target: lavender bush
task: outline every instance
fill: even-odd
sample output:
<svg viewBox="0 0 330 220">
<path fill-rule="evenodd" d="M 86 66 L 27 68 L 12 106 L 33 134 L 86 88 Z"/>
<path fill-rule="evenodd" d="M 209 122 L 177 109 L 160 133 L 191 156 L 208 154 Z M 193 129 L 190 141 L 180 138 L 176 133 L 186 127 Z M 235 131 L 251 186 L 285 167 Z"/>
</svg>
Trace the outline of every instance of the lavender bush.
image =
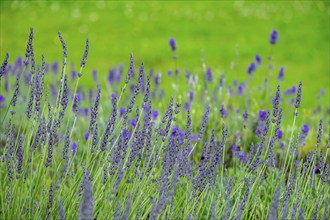
<svg viewBox="0 0 330 220">
<path fill-rule="evenodd" d="M 258 53 L 247 68 L 246 81 L 226 82 L 225 75 L 206 67 L 203 59 L 204 73 L 193 74 L 188 69 L 181 71 L 176 54 L 172 57 L 175 63 L 175 69 L 170 69 L 168 74 L 154 73 L 153 69 L 147 70 L 143 62 L 136 72 L 133 53 L 125 76 L 123 65 L 113 67 L 104 81 L 93 71 L 94 86 L 90 89 L 78 84 L 85 76 L 84 68 L 88 64 L 89 48 L 94 46 L 87 38 L 79 71 L 67 71 L 67 63 L 70 58 L 64 36 L 58 32 L 63 51 L 63 55 L 60 70 L 57 62 L 47 62 L 47 57 L 37 58 L 33 51 L 34 31 L 31 27 L 26 50 L 24 62 L 19 62 L 22 58 L 12 61 L 8 52 L 0 68 L 1 153 L 0 164 L 0 219 L 209 219 L 328 219 L 330 194 L 329 159 L 330 136 L 329 125 L 329 102 L 322 103 L 307 117 L 301 104 L 304 100 L 303 82 L 292 82 L 298 86 L 283 89 L 284 67 L 280 68 L 279 76 L 266 75 L 264 84 L 258 87 L 253 85 L 254 76 L 266 61 Z M 269 41 L 271 48 L 276 47 L 279 35 L 277 29 L 272 29 Z M 172 37 L 168 43 L 174 54 L 178 52 L 177 42 Z M 172 81 L 172 87 L 162 87 L 162 78 Z M 270 66 L 273 59 L 268 59 Z"/>
</svg>

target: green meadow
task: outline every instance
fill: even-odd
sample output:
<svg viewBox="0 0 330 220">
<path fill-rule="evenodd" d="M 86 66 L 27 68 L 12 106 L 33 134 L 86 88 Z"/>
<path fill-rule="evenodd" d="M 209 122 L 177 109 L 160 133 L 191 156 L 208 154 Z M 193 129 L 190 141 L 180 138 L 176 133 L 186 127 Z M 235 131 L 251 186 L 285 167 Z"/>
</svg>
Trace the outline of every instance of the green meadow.
<svg viewBox="0 0 330 220">
<path fill-rule="evenodd" d="M 182 74 L 180 80 L 184 80 L 184 68 L 202 77 L 204 75 L 201 59 L 203 53 L 206 66 L 211 67 L 216 78 L 225 72 L 227 81 L 231 82 L 235 79 L 242 80 L 248 79 L 247 70 L 248 65 L 253 61 L 256 54 L 260 54 L 263 67 L 254 72 L 254 83 L 259 84 L 269 75 L 267 58 L 272 51 L 274 69 L 272 73 L 276 79 L 280 66 L 285 66 L 285 75 L 282 89 L 288 88 L 302 80 L 304 84 L 304 99 L 302 103 L 302 107 L 314 107 L 318 104 L 316 97 L 322 87 L 326 92 L 326 96 L 321 99 L 329 104 L 329 87 L 330 83 L 329 66 L 329 1 L 306 2 L 294 1 L 269 2 L 265 1 L 251 2 L 238 1 L 232 2 L 228 1 L 220 2 L 211 1 L 199 2 L 150 2 L 138 1 L 134 2 L 88 1 L 67 2 L 59 1 L 54 2 L 48 1 L 1 1 L 1 23 L 0 56 L 3 60 L 6 51 L 10 51 L 10 61 L 14 61 L 15 57 L 19 55 L 23 56 L 29 27 L 34 27 L 36 35 L 35 52 L 37 58 L 44 54 L 48 62 L 61 59 L 61 46 L 56 32 L 61 31 L 67 42 L 69 55 L 68 62 L 78 66 L 82 55 L 86 38 L 90 38 L 90 54 L 82 85 L 91 86 L 91 73 L 93 69 L 98 70 L 101 79 L 105 78 L 110 68 L 120 63 L 129 64 L 129 53 L 133 53 L 137 64 L 143 61 L 148 70 L 151 67 L 165 75 L 167 70 L 175 67 L 168 41 L 169 37 L 174 37 L 177 42 L 178 67 Z M 276 28 L 279 33 L 278 43 L 272 49 L 268 41 L 272 28 Z M 168 81 L 164 80 L 161 84 L 167 86 Z M 274 80 L 269 82 L 275 86 L 277 82 Z"/>
</svg>

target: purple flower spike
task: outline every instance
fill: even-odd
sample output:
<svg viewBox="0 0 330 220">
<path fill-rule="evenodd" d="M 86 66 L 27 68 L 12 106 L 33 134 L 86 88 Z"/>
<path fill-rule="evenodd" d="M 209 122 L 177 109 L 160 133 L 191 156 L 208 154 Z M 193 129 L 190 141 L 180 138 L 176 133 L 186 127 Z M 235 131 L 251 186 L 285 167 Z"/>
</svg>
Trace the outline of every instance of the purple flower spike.
<svg viewBox="0 0 330 220">
<path fill-rule="evenodd" d="M 126 110 L 124 107 L 120 107 L 119 111 L 120 113 L 120 117 L 121 117 L 125 114 Z"/>
<path fill-rule="evenodd" d="M 171 50 L 174 51 L 176 50 L 176 43 L 174 38 L 172 37 L 169 39 L 169 43 L 171 47 Z"/>
<path fill-rule="evenodd" d="M 88 130 L 84 135 L 85 142 L 86 141 L 87 141 L 89 137 L 90 134 Z"/>
<path fill-rule="evenodd" d="M 77 71 L 73 70 L 71 72 L 71 78 L 74 79 L 75 79 L 77 75 Z"/>
<path fill-rule="evenodd" d="M 225 108 L 223 104 L 222 105 L 220 111 L 220 115 L 222 118 L 226 118 L 228 116 L 228 112 Z"/>
<path fill-rule="evenodd" d="M 93 69 L 92 73 L 93 79 L 96 83 L 97 81 L 97 77 L 98 79 L 97 74 L 97 70 L 95 69 Z"/>
<path fill-rule="evenodd" d="M 193 135 L 189 138 L 194 141 L 198 140 L 198 135 Z"/>
<path fill-rule="evenodd" d="M 276 29 L 273 28 L 273 29 L 270 35 L 270 43 L 272 44 L 276 44 L 277 42 L 278 37 L 278 33 Z"/>
<path fill-rule="evenodd" d="M 241 162 L 245 163 L 247 160 L 246 154 L 243 152 L 240 151 L 236 153 L 235 156 L 239 158 L 241 161 Z"/>
<path fill-rule="evenodd" d="M 4 95 L 0 94 L 0 103 L 5 101 L 6 99 Z"/>
<path fill-rule="evenodd" d="M 194 94 L 191 90 L 189 93 L 189 101 L 192 102 L 194 98 Z"/>
<path fill-rule="evenodd" d="M 179 128 L 178 131 L 181 141 L 185 140 L 184 139 L 185 134 L 184 130 Z"/>
<path fill-rule="evenodd" d="M 309 126 L 306 124 L 304 124 L 301 129 L 302 133 L 305 135 L 307 135 L 309 131 Z"/>
<path fill-rule="evenodd" d="M 282 130 L 278 130 L 277 133 L 277 137 L 278 139 L 282 139 L 283 135 L 283 131 Z"/>
<path fill-rule="evenodd" d="M 110 70 L 109 71 L 107 78 L 109 84 L 112 84 L 114 81 L 116 72 L 116 68 L 113 68 Z"/>
<path fill-rule="evenodd" d="M 206 76 L 206 80 L 210 82 L 211 80 L 212 82 L 212 71 L 210 67 L 208 69 L 207 67 Z"/>
<path fill-rule="evenodd" d="M 158 72 L 155 77 L 155 85 L 158 87 L 160 84 L 161 74 L 162 73 Z"/>
<path fill-rule="evenodd" d="M 157 119 L 159 114 L 158 110 L 153 110 L 152 113 L 153 119 Z"/>
<path fill-rule="evenodd" d="M 248 67 L 247 72 L 249 75 L 253 75 L 251 74 L 256 70 L 256 66 L 254 62 L 253 62 L 251 63 L 250 64 Z"/>
<path fill-rule="evenodd" d="M 267 113 L 265 112 L 267 111 L 261 110 L 259 112 L 259 120 L 264 121 L 266 120 Z"/>
<path fill-rule="evenodd" d="M 137 124 L 137 119 L 135 118 L 133 118 L 131 122 L 131 124 L 134 128 Z"/>
<path fill-rule="evenodd" d="M 232 145 L 231 150 L 232 152 L 239 151 L 239 147 L 235 145 Z"/>
<path fill-rule="evenodd" d="M 73 157 L 76 153 L 77 147 L 78 145 L 76 141 L 74 141 L 71 146 L 72 151 L 72 155 Z"/>
<path fill-rule="evenodd" d="M 238 84 L 237 91 L 238 89 L 238 94 L 241 95 L 243 95 L 244 91 L 244 85 L 242 85 L 242 82 L 239 86 Z"/>
<path fill-rule="evenodd" d="M 261 58 L 259 54 L 256 54 L 255 57 L 257 63 L 260 64 L 261 64 Z"/>
<path fill-rule="evenodd" d="M 59 66 L 58 61 L 55 61 L 52 65 L 51 67 L 54 74 L 57 74 L 58 72 Z"/>
<path fill-rule="evenodd" d="M 190 110 L 191 106 L 189 102 L 185 102 L 184 107 L 186 110 Z"/>
<path fill-rule="evenodd" d="M 284 67 L 282 66 L 279 71 L 279 73 L 277 79 L 281 81 L 283 81 L 284 75 Z"/>
</svg>

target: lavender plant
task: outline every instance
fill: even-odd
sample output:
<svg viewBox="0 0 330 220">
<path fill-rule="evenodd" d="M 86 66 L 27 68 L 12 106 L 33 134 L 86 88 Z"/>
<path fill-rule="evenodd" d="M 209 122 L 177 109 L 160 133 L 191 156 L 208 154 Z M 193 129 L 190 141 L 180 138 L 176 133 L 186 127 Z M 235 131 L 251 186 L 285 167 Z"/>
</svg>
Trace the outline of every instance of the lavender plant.
<svg viewBox="0 0 330 220">
<path fill-rule="evenodd" d="M 142 62 L 139 73 L 135 75 L 134 59 L 132 53 L 125 80 L 123 76 L 123 65 L 112 67 L 104 83 L 96 69 L 92 72 L 96 87 L 90 89 L 78 84 L 84 79 L 82 71 L 87 64 L 90 42 L 87 38 L 79 72 L 72 69 L 70 73 L 66 70 L 69 59 L 67 45 L 61 33 L 58 33 L 63 52 L 62 61 L 62 71 L 58 71 L 60 62 L 47 63 L 43 55 L 40 64 L 34 55 L 33 46 L 34 31 L 31 27 L 23 64 L 16 70 L 7 68 L 11 63 L 7 52 L 0 70 L 0 87 L 5 89 L 0 98 L 1 121 L 0 152 L 0 219 L 7 219 L 214 219 L 328 219 L 329 207 L 329 135 L 329 112 L 318 111 L 313 115 L 305 117 L 308 108 L 302 104 L 303 98 L 302 82 L 288 90 L 283 90 L 284 68 L 280 65 L 279 81 L 268 76 L 259 91 L 253 84 L 263 68 L 261 55 L 257 54 L 249 66 L 247 79 L 241 82 L 236 80 L 232 83 L 225 81 L 225 74 L 207 66 L 203 57 L 203 71 L 195 75 L 186 68 L 186 76 L 182 75 L 177 62 L 177 54 L 172 55 L 175 61 L 175 80 L 169 75 L 155 72 Z M 269 42 L 272 48 L 278 43 L 278 30 L 272 29 Z M 168 42 L 173 53 L 177 53 L 176 41 L 173 37 Z M 284 100 L 291 94 L 297 95 L 293 102 Z M 171 79 L 175 87 L 163 87 Z M 21 63 L 22 58 L 18 58 L 12 65 Z M 319 103 L 325 107 L 329 108 L 329 103 Z M 198 76 L 205 81 L 198 82 Z"/>
</svg>

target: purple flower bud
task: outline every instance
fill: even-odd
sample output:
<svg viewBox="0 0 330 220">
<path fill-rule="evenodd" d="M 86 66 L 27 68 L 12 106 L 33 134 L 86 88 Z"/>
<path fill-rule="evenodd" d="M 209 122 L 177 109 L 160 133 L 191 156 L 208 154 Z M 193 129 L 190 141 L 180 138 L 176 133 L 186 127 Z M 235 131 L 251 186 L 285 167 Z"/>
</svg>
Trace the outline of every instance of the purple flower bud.
<svg viewBox="0 0 330 220">
<path fill-rule="evenodd" d="M 198 135 L 194 135 L 190 136 L 190 139 L 194 141 L 198 140 Z"/>
<path fill-rule="evenodd" d="M 74 80 L 76 78 L 77 74 L 76 70 L 71 70 L 71 78 Z"/>
<path fill-rule="evenodd" d="M 255 57 L 257 63 L 260 64 L 261 64 L 261 58 L 259 54 L 256 54 Z"/>
<path fill-rule="evenodd" d="M 309 126 L 306 124 L 304 124 L 301 128 L 302 133 L 306 135 L 308 134 L 309 130 Z"/>
<path fill-rule="evenodd" d="M 243 116 L 244 121 L 246 122 L 248 120 L 248 116 L 249 116 L 248 112 L 245 110 L 245 111 L 242 116 Z"/>
<path fill-rule="evenodd" d="M 162 73 L 158 72 L 155 77 L 155 85 L 158 86 L 160 85 L 160 82 L 161 74 Z"/>
<path fill-rule="evenodd" d="M 131 121 L 131 125 L 134 127 L 136 127 L 137 123 L 137 119 L 135 118 L 134 117 Z"/>
<path fill-rule="evenodd" d="M 237 88 L 239 96 L 240 94 L 241 96 L 244 92 L 244 85 L 241 83 Z"/>
<path fill-rule="evenodd" d="M 276 29 L 273 28 L 273 29 L 270 35 L 270 43 L 272 44 L 276 44 L 277 42 L 278 37 L 278 33 Z"/>
<path fill-rule="evenodd" d="M 267 120 L 266 119 L 267 114 L 266 111 L 262 110 L 259 110 L 259 120 L 263 121 Z"/>
<path fill-rule="evenodd" d="M 179 128 L 178 131 L 181 141 L 185 140 L 184 139 L 185 133 L 183 129 Z"/>
<path fill-rule="evenodd" d="M 96 69 L 93 69 L 92 73 L 93 79 L 96 83 L 97 81 L 97 73 Z"/>
<path fill-rule="evenodd" d="M 4 95 L 0 94 L 0 103 L 5 101 L 6 99 Z"/>
<path fill-rule="evenodd" d="M 244 152 L 240 151 L 236 153 L 235 156 L 239 158 L 241 161 L 241 162 L 245 163 L 247 160 L 246 154 Z"/>
<path fill-rule="evenodd" d="M 72 152 L 72 156 L 74 156 L 76 153 L 77 147 L 78 145 L 76 141 L 74 141 L 71 145 Z"/>
<path fill-rule="evenodd" d="M 189 101 L 192 102 L 194 98 L 194 94 L 191 90 L 189 93 Z"/>
<path fill-rule="evenodd" d="M 172 74 L 172 70 L 168 70 L 167 72 L 168 76 L 171 76 Z"/>
<path fill-rule="evenodd" d="M 234 145 L 232 145 L 231 150 L 232 152 L 239 151 L 240 148 L 238 146 Z"/>
<path fill-rule="evenodd" d="M 266 127 L 263 123 L 259 123 L 259 125 L 257 127 L 255 132 L 258 137 L 261 137 L 263 134 L 266 128 Z"/>
<path fill-rule="evenodd" d="M 119 111 L 120 113 L 120 117 L 121 117 L 125 114 L 126 110 L 124 107 L 120 107 Z"/>
<path fill-rule="evenodd" d="M 228 116 L 228 112 L 225 108 L 223 104 L 222 105 L 220 110 L 220 114 L 222 118 L 226 118 Z"/>
<path fill-rule="evenodd" d="M 109 71 L 107 79 L 110 85 L 111 84 L 113 83 L 115 78 L 116 68 L 113 68 Z"/>
<path fill-rule="evenodd" d="M 158 110 L 153 110 L 152 113 L 153 119 L 157 119 L 159 114 Z"/>
<path fill-rule="evenodd" d="M 59 67 L 58 62 L 59 61 L 55 61 L 52 65 L 51 68 L 54 74 L 57 74 L 58 72 Z"/>
<path fill-rule="evenodd" d="M 283 135 L 283 131 L 282 130 L 278 130 L 277 133 L 277 137 L 278 139 L 282 139 Z"/>
<path fill-rule="evenodd" d="M 222 88 L 224 86 L 225 74 L 224 73 L 220 76 L 219 83 L 219 87 Z"/>
<path fill-rule="evenodd" d="M 249 75 L 253 75 L 251 74 L 256 70 L 256 66 L 254 62 L 251 62 L 247 69 L 247 72 Z"/>
<path fill-rule="evenodd" d="M 89 137 L 90 133 L 88 130 L 84 135 L 85 142 L 86 141 L 87 141 Z"/>
<path fill-rule="evenodd" d="M 82 110 L 82 114 L 86 116 L 87 117 L 88 117 L 89 109 L 90 108 L 83 108 Z"/>
<path fill-rule="evenodd" d="M 284 142 L 280 142 L 279 145 L 282 149 L 284 146 Z"/>
<path fill-rule="evenodd" d="M 174 38 L 172 37 L 169 39 L 169 43 L 171 47 L 171 50 L 174 51 L 176 50 L 176 43 Z"/>
<path fill-rule="evenodd" d="M 206 80 L 210 82 L 211 80 L 212 82 L 212 71 L 210 67 L 208 67 L 206 73 L 205 78 L 206 76 Z"/>
<path fill-rule="evenodd" d="M 282 66 L 283 67 L 280 67 L 279 73 L 277 78 L 278 80 L 283 81 L 284 75 L 284 69 L 286 69 Z"/>
<path fill-rule="evenodd" d="M 190 110 L 190 106 L 191 107 L 189 102 L 185 102 L 184 106 L 186 110 Z"/>
</svg>

